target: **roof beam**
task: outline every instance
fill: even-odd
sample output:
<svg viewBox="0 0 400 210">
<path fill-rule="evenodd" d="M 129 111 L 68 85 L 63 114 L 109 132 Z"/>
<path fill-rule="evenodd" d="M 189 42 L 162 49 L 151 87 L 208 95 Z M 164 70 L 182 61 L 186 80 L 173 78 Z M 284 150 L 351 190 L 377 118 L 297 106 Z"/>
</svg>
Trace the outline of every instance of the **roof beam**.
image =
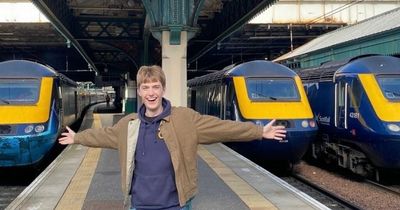
<svg viewBox="0 0 400 210">
<path fill-rule="evenodd" d="M 62 0 L 57 1 L 49 0 L 31 0 L 36 6 L 50 21 L 57 31 L 59 31 L 65 39 L 73 45 L 79 53 L 97 74 L 99 73 L 94 63 L 86 52 L 72 34 L 73 30 L 73 26 L 79 24 L 74 21 L 73 17 L 68 8 L 66 1 Z"/>
<path fill-rule="evenodd" d="M 189 64 L 195 61 L 204 55 L 214 47 L 219 42 L 230 36 L 232 34 L 238 29 L 250 20 L 253 16 L 273 3 L 277 0 L 232 0 L 230 1 L 225 1 L 222 11 L 216 15 L 212 23 L 207 24 L 207 27 L 202 29 L 202 33 L 207 33 L 207 38 L 213 38 L 213 41 L 208 44 L 204 47 L 196 54 L 190 58 L 188 62 Z"/>
</svg>

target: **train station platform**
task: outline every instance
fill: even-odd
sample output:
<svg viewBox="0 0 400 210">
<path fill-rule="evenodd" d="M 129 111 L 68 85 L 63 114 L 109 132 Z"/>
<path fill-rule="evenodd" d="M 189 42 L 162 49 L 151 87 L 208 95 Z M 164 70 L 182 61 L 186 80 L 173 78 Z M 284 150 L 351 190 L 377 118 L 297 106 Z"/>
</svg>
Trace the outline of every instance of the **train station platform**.
<svg viewBox="0 0 400 210">
<path fill-rule="evenodd" d="M 120 186 L 120 173 L 117 150 L 90 148 L 79 145 L 69 145 L 43 172 L 40 176 L 35 179 L 6 209 L 89 209 L 123 209 L 123 198 Z M 199 176 L 198 185 L 199 191 L 192 204 L 193 210 L 237 210 L 254 209 L 259 210 L 268 209 L 294 209 L 298 210 L 309 209 L 328 209 L 327 207 L 305 194 L 289 185 L 277 177 L 238 154 L 222 144 L 212 144 L 214 145 L 199 146 L 198 153 L 198 168 Z M 123 114 L 115 114 L 109 113 L 105 114 L 93 113 L 94 109 L 98 109 L 101 104 L 89 109 L 82 123 L 81 130 L 93 127 L 100 127 L 111 126 L 121 118 Z"/>
</svg>

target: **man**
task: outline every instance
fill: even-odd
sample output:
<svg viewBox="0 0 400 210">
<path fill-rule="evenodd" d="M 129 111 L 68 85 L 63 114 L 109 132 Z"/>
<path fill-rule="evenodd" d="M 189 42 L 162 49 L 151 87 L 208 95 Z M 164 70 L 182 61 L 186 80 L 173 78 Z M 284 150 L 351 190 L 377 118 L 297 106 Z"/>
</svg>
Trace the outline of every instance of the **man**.
<svg viewBox="0 0 400 210">
<path fill-rule="evenodd" d="M 286 131 L 283 126 L 272 126 L 274 120 L 262 127 L 249 122 L 238 122 L 220 119 L 212 116 L 202 115 L 189 108 L 179 107 L 172 107 L 169 101 L 163 97 L 165 92 L 165 76 L 160 66 L 144 66 L 139 69 L 137 76 L 138 94 L 141 98 L 143 103 L 137 114 L 129 114 L 112 127 L 99 129 L 89 129 L 76 134 L 67 127 L 68 131 L 58 140 L 62 144 L 70 144 L 77 143 L 88 146 L 118 149 L 120 158 L 122 190 L 125 197 L 125 205 L 130 205 L 132 209 L 138 210 L 145 209 L 186 209 L 191 209 L 191 201 L 197 190 L 197 145 L 228 141 L 248 141 L 262 138 L 281 140 L 285 137 Z M 132 202 L 126 202 L 130 197 Z"/>
</svg>

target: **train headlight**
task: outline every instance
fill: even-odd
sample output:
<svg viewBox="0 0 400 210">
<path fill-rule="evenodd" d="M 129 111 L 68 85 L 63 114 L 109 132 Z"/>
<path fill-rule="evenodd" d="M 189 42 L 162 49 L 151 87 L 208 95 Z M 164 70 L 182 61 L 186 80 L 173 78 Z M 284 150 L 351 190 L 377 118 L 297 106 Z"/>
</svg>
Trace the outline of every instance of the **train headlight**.
<svg viewBox="0 0 400 210">
<path fill-rule="evenodd" d="M 387 126 L 389 129 L 390 130 L 394 132 L 399 132 L 400 131 L 400 127 L 398 125 L 394 124 L 388 124 Z"/>
<path fill-rule="evenodd" d="M 255 123 L 256 125 L 263 126 L 263 124 L 260 120 L 256 120 Z"/>
<path fill-rule="evenodd" d="M 28 134 L 29 133 L 33 131 L 34 127 L 32 125 L 28 125 L 30 126 L 25 127 L 24 132 Z"/>
<path fill-rule="evenodd" d="M 309 124 L 307 120 L 303 120 L 301 123 L 302 127 L 306 128 L 307 126 L 308 128 Z"/>
<path fill-rule="evenodd" d="M 309 126 L 313 128 L 317 125 L 316 124 L 314 120 L 310 120 L 309 125 L 311 125 Z"/>
<path fill-rule="evenodd" d="M 36 133 L 40 133 L 44 131 L 44 125 L 38 125 L 35 127 L 35 131 Z"/>
</svg>

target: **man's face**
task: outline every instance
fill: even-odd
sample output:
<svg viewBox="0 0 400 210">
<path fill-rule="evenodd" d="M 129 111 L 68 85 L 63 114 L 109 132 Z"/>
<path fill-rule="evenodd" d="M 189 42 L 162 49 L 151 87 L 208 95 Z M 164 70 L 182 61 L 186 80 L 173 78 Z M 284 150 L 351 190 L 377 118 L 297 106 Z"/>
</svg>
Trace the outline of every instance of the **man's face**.
<svg viewBox="0 0 400 210">
<path fill-rule="evenodd" d="M 160 81 L 156 81 L 158 82 L 142 83 L 139 88 L 138 93 L 142 100 L 147 110 L 148 111 L 157 114 L 162 111 L 162 98 L 164 95 L 164 89 Z"/>
</svg>

